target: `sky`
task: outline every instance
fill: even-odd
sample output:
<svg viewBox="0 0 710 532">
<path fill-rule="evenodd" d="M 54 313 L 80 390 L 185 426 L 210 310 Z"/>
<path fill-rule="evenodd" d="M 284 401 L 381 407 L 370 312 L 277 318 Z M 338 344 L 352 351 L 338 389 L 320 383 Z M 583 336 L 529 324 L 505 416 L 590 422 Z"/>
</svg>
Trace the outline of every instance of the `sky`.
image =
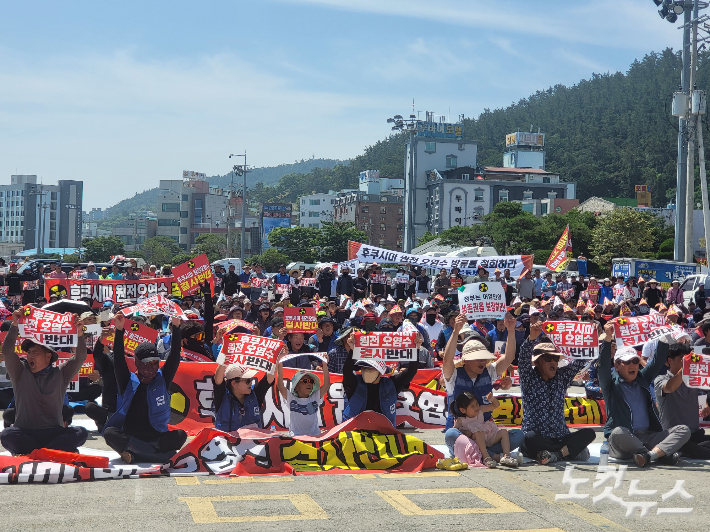
<svg viewBox="0 0 710 532">
<path fill-rule="evenodd" d="M 131 1 L 39 1 L 3 3 L 0 19 L 0 184 L 9 184 L 11 174 L 37 174 L 46 184 L 68 179 L 84 180 L 84 210 L 107 207 L 157 185 L 160 179 L 181 179 L 183 169 L 222 175 L 231 169 L 230 153 L 247 153 L 248 165 L 273 166 L 311 157 L 349 159 L 390 134 L 387 117 L 408 113 L 432 111 L 439 115 L 475 117 L 486 108 L 501 108 L 555 84 L 571 85 L 596 73 L 626 71 L 635 58 L 681 44 L 681 30 L 660 18 L 652 0 L 565 0 L 486 2 L 474 0 L 379 0 Z"/>
</svg>

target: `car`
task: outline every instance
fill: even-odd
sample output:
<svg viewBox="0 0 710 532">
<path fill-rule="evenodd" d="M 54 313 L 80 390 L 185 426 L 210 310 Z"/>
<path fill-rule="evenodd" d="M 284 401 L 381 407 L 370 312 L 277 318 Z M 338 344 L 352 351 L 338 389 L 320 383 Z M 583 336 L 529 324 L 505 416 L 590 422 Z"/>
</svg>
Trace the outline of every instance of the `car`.
<svg viewBox="0 0 710 532">
<path fill-rule="evenodd" d="M 702 283 L 707 287 L 710 277 L 708 274 L 690 274 L 681 283 L 681 288 L 683 291 L 683 295 L 684 305 L 687 307 L 690 302 L 695 300 L 695 295 L 698 289 L 699 284 Z"/>
</svg>

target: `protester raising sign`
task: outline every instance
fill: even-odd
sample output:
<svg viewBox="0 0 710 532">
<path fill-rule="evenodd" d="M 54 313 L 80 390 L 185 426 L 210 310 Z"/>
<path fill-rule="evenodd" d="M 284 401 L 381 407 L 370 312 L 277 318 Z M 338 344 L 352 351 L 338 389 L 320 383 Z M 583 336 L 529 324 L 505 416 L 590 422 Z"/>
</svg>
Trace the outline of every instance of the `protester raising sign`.
<svg viewBox="0 0 710 532">
<path fill-rule="evenodd" d="M 546 335 L 560 352 L 572 360 L 583 359 L 597 359 L 599 354 L 598 341 L 598 333 L 596 324 L 589 322 L 559 321 L 548 321 L 543 324 L 543 330 Z"/>
<path fill-rule="evenodd" d="M 61 314 L 51 311 L 44 310 L 31 306 L 25 306 L 18 323 L 20 335 L 24 338 L 29 338 L 43 345 L 54 347 L 77 347 L 78 333 L 74 315 L 70 313 Z"/>
<path fill-rule="evenodd" d="M 172 272 L 179 289 L 183 296 L 196 293 L 200 290 L 200 284 L 209 283 L 211 287 L 211 293 L 215 294 L 215 288 L 214 277 L 206 254 L 202 254 L 172 268 Z"/>
<path fill-rule="evenodd" d="M 356 330 L 355 335 L 353 355 L 353 359 L 396 364 L 401 361 L 416 361 L 418 356 L 417 349 L 415 342 L 416 332 L 376 332 L 364 333 Z"/>
<path fill-rule="evenodd" d="M 460 312 L 466 315 L 467 319 L 471 320 L 486 319 L 500 319 L 504 318 L 506 311 L 506 303 L 505 292 L 501 284 L 497 282 L 483 282 L 467 284 L 458 289 L 459 295 Z"/>
<path fill-rule="evenodd" d="M 665 325 L 665 316 L 661 314 L 651 314 L 646 316 L 628 317 L 622 317 L 617 319 L 614 324 L 617 347 L 641 345 L 647 341 L 652 330 Z"/>
<path fill-rule="evenodd" d="M 181 308 L 176 303 L 161 295 L 155 295 L 135 305 L 121 310 L 124 315 L 135 314 L 135 315 L 152 316 L 158 315 L 175 316 L 183 320 L 188 320 Z"/>
<path fill-rule="evenodd" d="M 264 288 L 268 286 L 269 280 L 268 278 L 257 278 L 255 277 L 250 279 L 250 286 L 253 288 Z"/>
<path fill-rule="evenodd" d="M 136 348 L 141 344 L 146 342 L 153 344 L 156 342 L 158 335 L 158 331 L 152 328 L 135 321 L 124 319 L 124 349 L 126 354 L 133 355 Z"/>
<path fill-rule="evenodd" d="M 308 278 L 303 277 L 298 280 L 298 284 L 302 287 L 308 287 L 315 286 L 316 282 L 316 278 L 312 277 Z"/>
<path fill-rule="evenodd" d="M 684 384 L 691 388 L 695 388 L 710 389 L 710 355 L 705 355 L 697 353 L 692 353 L 684 356 L 682 372 L 682 376 Z"/>
<path fill-rule="evenodd" d="M 35 280 L 31 281 L 24 281 L 22 285 L 24 291 L 25 290 L 35 290 L 39 288 L 39 280 Z"/>
<path fill-rule="evenodd" d="M 284 309 L 284 325 L 289 333 L 314 333 L 318 327 L 315 308 L 311 307 L 290 307 Z"/>
<path fill-rule="evenodd" d="M 275 364 L 280 352 L 286 349 L 286 344 L 282 341 L 270 338 L 238 333 L 224 333 L 223 342 L 217 361 L 218 364 L 225 365 L 237 364 L 241 366 L 251 368 L 271 374 L 275 373 Z"/>
</svg>

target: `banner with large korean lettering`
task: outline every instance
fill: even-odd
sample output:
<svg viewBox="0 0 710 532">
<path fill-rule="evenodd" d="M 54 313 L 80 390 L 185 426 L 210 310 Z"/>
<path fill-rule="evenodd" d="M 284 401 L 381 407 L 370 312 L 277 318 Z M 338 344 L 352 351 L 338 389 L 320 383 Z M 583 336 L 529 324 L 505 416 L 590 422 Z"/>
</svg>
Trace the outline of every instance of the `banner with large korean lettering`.
<svg viewBox="0 0 710 532">
<path fill-rule="evenodd" d="M 313 334 L 318 329 L 318 325 L 316 317 L 316 310 L 312 307 L 289 307 L 284 309 L 284 325 L 289 333 L 296 333 Z"/>
<path fill-rule="evenodd" d="M 505 317 L 506 309 L 506 302 L 505 291 L 500 283 L 494 281 L 490 282 L 473 283 L 462 286 L 458 289 L 459 293 L 459 309 L 461 313 L 466 315 L 467 319 L 471 320 L 486 319 L 501 319 Z"/>
<path fill-rule="evenodd" d="M 20 336 L 31 339 L 36 342 L 53 348 L 68 347 L 77 347 L 78 333 L 74 315 L 70 313 L 62 314 L 26 305 L 18 322 Z"/>
<path fill-rule="evenodd" d="M 223 342 L 217 361 L 218 364 L 227 365 L 235 364 L 271 374 L 275 373 L 277 356 L 286 348 L 286 344 L 282 341 L 270 338 L 240 333 L 224 333 Z"/>
<path fill-rule="evenodd" d="M 97 280 L 75 279 L 45 279 L 45 296 L 48 300 L 51 295 L 63 295 L 74 300 L 85 298 L 91 299 L 91 306 L 95 308 L 102 307 L 104 302 L 108 301 L 119 304 L 136 303 L 140 300 L 156 295 L 170 296 L 173 291 L 174 277 L 163 277 L 161 278 L 133 280 Z"/>
<path fill-rule="evenodd" d="M 651 315 L 632 317 L 623 317 L 617 318 L 614 324 L 617 347 L 641 345 L 647 341 L 651 332 L 655 329 L 666 325 L 665 315 L 659 314 L 649 314 Z"/>
<path fill-rule="evenodd" d="M 427 268 L 445 269 L 449 270 L 454 267 L 459 268 L 461 276 L 476 275 L 478 267 L 483 267 L 492 272 L 497 268 L 501 270 L 509 269 L 513 277 L 518 278 L 526 268 L 532 271 L 533 265 L 533 255 L 498 256 L 488 257 L 455 257 L 451 256 L 435 257 L 420 255 L 414 255 L 385 249 L 357 242 L 348 241 L 348 257 L 351 261 L 356 259 L 363 263 L 385 263 L 410 264 Z"/>
<path fill-rule="evenodd" d="M 591 322 L 561 321 L 548 321 L 543 324 L 543 330 L 547 336 L 562 354 L 572 361 L 580 359 L 597 359 L 599 354 L 598 339 L 598 332 L 596 324 Z"/>
<path fill-rule="evenodd" d="M 545 267 L 552 271 L 562 271 L 566 269 L 572 257 L 572 242 L 570 236 L 569 224 L 565 230 L 550 255 Z"/>
<path fill-rule="evenodd" d="M 682 372 L 682 376 L 684 384 L 691 388 L 698 388 L 710 390 L 710 355 L 706 355 L 697 353 L 692 353 L 684 356 Z"/>
<path fill-rule="evenodd" d="M 204 254 L 202 254 L 172 268 L 172 273 L 179 289 L 183 296 L 197 293 L 200 289 L 200 284 L 209 283 L 211 287 L 211 293 L 215 294 L 215 283 L 208 257 Z"/>
<path fill-rule="evenodd" d="M 353 359 L 381 363 L 387 365 L 395 365 L 400 362 L 409 362 L 417 360 L 418 352 L 415 342 L 416 332 L 373 332 L 367 333 L 356 331 L 354 342 Z"/>
</svg>

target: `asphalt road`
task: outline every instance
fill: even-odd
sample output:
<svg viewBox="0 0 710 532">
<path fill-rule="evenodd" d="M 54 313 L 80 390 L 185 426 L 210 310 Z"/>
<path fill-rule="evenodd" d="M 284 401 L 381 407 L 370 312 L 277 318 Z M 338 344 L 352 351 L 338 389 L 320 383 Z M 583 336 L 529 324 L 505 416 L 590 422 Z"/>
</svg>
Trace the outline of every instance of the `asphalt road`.
<svg viewBox="0 0 710 532">
<path fill-rule="evenodd" d="M 129 529 L 172 532 L 188 529 L 211 531 L 245 529 L 250 531 L 293 530 L 314 532 L 324 530 L 443 530 L 447 532 L 529 530 L 552 532 L 602 530 L 665 531 L 672 529 L 693 531 L 707 530 L 710 485 L 707 464 L 682 462 L 682 467 L 657 466 L 649 470 L 640 470 L 631 464 L 620 487 L 612 493 L 626 501 L 657 502 L 648 517 L 625 517 L 626 509 L 614 502 L 604 501 L 594 504 L 591 497 L 574 501 L 555 501 L 555 494 L 567 494 L 569 486 L 563 486 L 564 465 L 546 466 L 526 463 L 519 469 L 476 469 L 459 472 L 430 471 L 418 474 L 354 475 L 310 475 L 257 478 L 177 477 L 151 479 L 99 481 L 57 485 L 13 485 L 0 487 L 3 503 L 3 529 L 11 531 L 105 531 Z M 600 495 L 604 488 L 592 486 L 598 472 L 595 464 L 577 464 L 572 477 L 590 481 L 578 487 L 578 494 Z M 686 501 L 678 497 L 662 502 L 662 494 L 671 490 L 678 480 L 685 480 L 685 490 L 695 498 Z M 430 444 L 443 445 L 443 434 L 437 430 L 407 430 Z M 694 508 L 689 515 L 656 515 L 657 508 Z M 633 480 L 639 480 L 636 490 L 657 490 L 657 494 L 636 498 L 628 496 Z M 86 446 L 96 449 L 108 449 L 100 436 L 93 431 Z M 596 443 L 603 441 L 599 431 Z"/>
</svg>

